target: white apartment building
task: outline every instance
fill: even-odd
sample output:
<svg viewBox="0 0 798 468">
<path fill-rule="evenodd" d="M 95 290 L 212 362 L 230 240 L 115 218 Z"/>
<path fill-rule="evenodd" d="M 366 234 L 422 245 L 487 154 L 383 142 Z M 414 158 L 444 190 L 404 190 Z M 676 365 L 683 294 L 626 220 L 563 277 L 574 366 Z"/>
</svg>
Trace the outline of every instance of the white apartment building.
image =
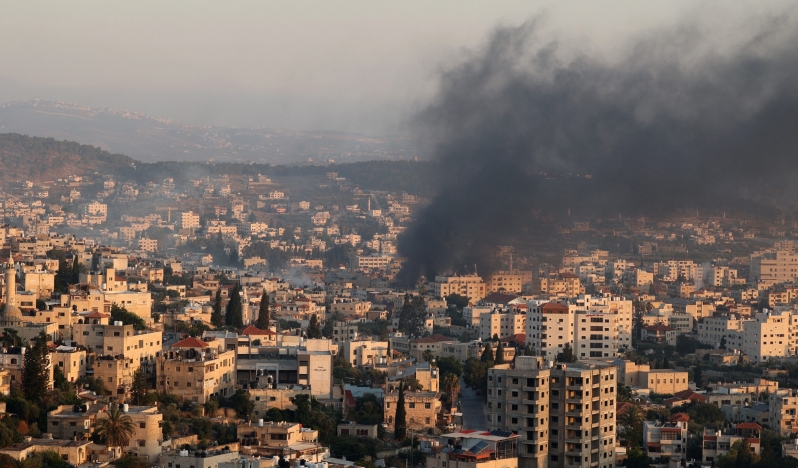
<svg viewBox="0 0 798 468">
<path fill-rule="evenodd" d="M 754 284 L 761 283 L 765 285 L 771 285 L 775 284 L 795 281 L 798 276 L 798 255 L 794 251 L 784 250 L 770 251 L 758 252 L 751 255 L 750 260 L 749 284 Z"/>
<path fill-rule="evenodd" d="M 750 357 L 752 362 L 765 362 L 771 357 L 794 356 L 798 347 L 798 312 L 790 310 L 768 311 L 757 314 L 753 320 L 742 321 L 742 331 L 731 335 L 731 339 L 727 341 L 727 349 L 738 349 Z"/>
<path fill-rule="evenodd" d="M 565 304 L 555 302 L 529 301 L 528 306 L 526 325 L 526 342 L 532 346 L 540 356 L 544 357 L 548 360 L 555 360 L 557 355 L 561 353 L 566 344 L 574 345 L 574 333 L 573 329 L 575 313 Z"/>
<path fill-rule="evenodd" d="M 559 363 L 550 369 L 542 357 L 518 356 L 515 361 L 515 368 L 508 364 L 498 365 L 488 370 L 488 410 L 489 429 L 514 432 L 521 436 L 521 449 L 519 453 L 519 467 L 527 468 L 560 467 L 584 467 L 613 468 L 615 464 L 614 454 L 616 438 L 615 404 L 616 396 L 616 368 L 606 363 L 593 362 Z"/>
<path fill-rule="evenodd" d="M 676 464 L 683 459 L 687 459 L 686 455 L 688 428 L 688 423 L 685 421 L 672 421 L 668 422 L 654 421 L 645 421 L 643 427 L 643 445 L 649 458 L 656 459 L 666 457 L 670 459 L 675 459 Z"/>
<path fill-rule="evenodd" d="M 680 277 L 681 277 L 688 281 L 695 280 L 701 271 L 700 267 L 692 261 L 688 260 L 672 260 L 665 262 L 659 262 L 654 264 L 654 274 L 662 276 L 663 281 L 668 282 L 676 281 Z"/>
<path fill-rule="evenodd" d="M 578 297 L 572 301 L 572 308 L 577 311 L 590 315 L 601 314 L 615 316 L 617 320 L 612 322 L 604 322 L 611 323 L 617 327 L 617 340 L 615 343 L 617 349 L 626 348 L 631 348 L 632 344 L 633 320 L 633 306 L 632 301 L 617 297 L 607 295 L 603 296 L 595 296 L 586 295 Z M 606 335 L 603 339 L 605 343 L 615 340 Z M 579 353 L 576 357 L 580 358 Z"/>
<path fill-rule="evenodd" d="M 148 252 L 153 252 L 157 251 L 158 247 L 158 242 L 156 239 L 144 238 L 140 238 L 138 241 L 138 248 L 143 251 Z"/>
<path fill-rule="evenodd" d="M 357 256 L 353 257 L 353 269 L 384 269 L 394 260 L 394 256 L 384 255 L 367 255 L 365 256 Z"/>
<path fill-rule="evenodd" d="M 631 348 L 632 326 L 632 302 L 624 299 L 608 296 L 594 297 L 584 294 L 566 304 L 562 303 L 529 301 L 526 324 L 526 341 L 541 355 L 551 360 L 555 359 L 566 344 L 570 344 L 577 358 L 582 359 L 613 357 L 622 349 Z"/>
<path fill-rule="evenodd" d="M 436 297 L 445 297 L 452 294 L 458 294 L 469 298 L 472 303 L 483 299 L 486 295 L 487 287 L 482 278 L 474 274 L 459 276 L 436 276 L 435 281 L 432 285 L 432 291 Z"/>
<path fill-rule="evenodd" d="M 358 341 L 346 341 L 343 345 L 343 355 L 352 366 L 357 367 L 382 365 L 386 365 L 389 357 L 388 354 L 389 345 L 387 341 L 356 340 Z"/>
<path fill-rule="evenodd" d="M 730 344 L 730 341 L 736 338 L 738 333 L 742 330 L 742 324 L 743 320 L 737 315 L 727 315 L 729 316 L 711 317 L 706 317 L 700 320 L 697 324 L 697 329 L 698 341 L 703 344 L 718 346 L 725 340 L 726 345 Z"/>
<path fill-rule="evenodd" d="M 103 217 L 107 216 L 107 204 L 96 202 L 91 202 L 83 206 L 83 214 L 88 215 L 94 215 L 103 216 Z"/>
<path fill-rule="evenodd" d="M 469 326 L 479 327 L 481 318 L 481 315 L 490 313 L 492 309 L 492 306 L 482 305 L 475 305 L 471 306 L 467 306 L 463 308 L 463 317 Z"/>
<path fill-rule="evenodd" d="M 779 432 L 783 437 L 798 432 L 798 390 L 794 389 L 779 389 L 769 395 L 769 420 L 771 429 Z"/>
<path fill-rule="evenodd" d="M 186 212 L 181 212 L 181 229 L 191 229 L 193 228 L 198 229 L 200 226 L 200 215 L 191 211 Z"/>
<path fill-rule="evenodd" d="M 487 340 L 497 336 L 501 338 L 513 335 L 521 334 L 525 334 L 526 330 L 526 313 L 517 313 L 513 311 L 506 311 L 499 309 L 495 309 L 490 312 L 481 314 L 479 318 L 480 339 Z"/>
</svg>

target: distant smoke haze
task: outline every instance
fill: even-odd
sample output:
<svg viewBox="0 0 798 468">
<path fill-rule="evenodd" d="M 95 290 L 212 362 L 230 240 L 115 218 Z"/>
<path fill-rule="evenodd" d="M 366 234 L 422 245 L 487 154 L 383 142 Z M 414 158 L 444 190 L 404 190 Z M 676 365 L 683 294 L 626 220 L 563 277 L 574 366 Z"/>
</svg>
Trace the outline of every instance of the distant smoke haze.
<svg viewBox="0 0 798 468">
<path fill-rule="evenodd" d="M 740 35 L 725 43 L 711 42 L 696 24 L 656 31 L 628 43 L 619 58 L 607 59 L 562 46 L 550 36 L 541 34 L 540 20 L 532 20 L 519 27 L 498 28 L 481 51 L 442 75 L 439 94 L 416 120 L 421 137 L 432 144 L 432 157 L 440 162 L 440 193 L 399 240 L 399 254 L 409 259 L 399 279 L 410 284 L 418 277 L 478 264 L 489 269 L 491 253 L 517 230 L 541 227 L 533 220 L 541 213 L 563 214 L 570 208 L 574 214 L 660 214 L 688 207 L 718 208 L 761 196 L 762 187 L 791 186 L 798 166 L 798 28 L 792 14 L 753 18 L 738 28 Z M 546 180 L 539 172 L 561 175 L 557 180 Z M 568 174 L 591 174 L 591 179 L 561 176 Z"/>
</svg>

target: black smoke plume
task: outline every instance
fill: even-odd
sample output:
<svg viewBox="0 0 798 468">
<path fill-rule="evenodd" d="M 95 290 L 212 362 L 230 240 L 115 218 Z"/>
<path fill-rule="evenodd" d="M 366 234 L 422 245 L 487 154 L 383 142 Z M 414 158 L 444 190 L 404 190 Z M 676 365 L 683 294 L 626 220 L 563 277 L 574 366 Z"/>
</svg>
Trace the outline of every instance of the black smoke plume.
<svg viewBox="0 0 798 468">
<path fill-rule="evenodd" d="M 631 44 L 621 60 L 606 60 L 573 53 L 568 60 L 555 42 L 541 40 L 534 20 L 520 27 L 497 29 L 482 52 L 443 75 L 437 99 L 417 117 L 424 141 L 429 142 L 440 173 L 440 192 L 399 239 L 399 254 L 408 258 L 398 280 L 411 285 L 417 278 L 477 264 L 489 268 L 492 252 L 518 230 L 545 229 L 542 217 L 564 215 L 567 210 L 584 215 L 619 214 L 665 214 L 681 208 L 733 208 L 739 201 L 755 199 L 777 187 L 793 187 L 798 166 L 798 30 L 789 15 L 769 21 L 737 42 L 710 48 L 697 27 L 657 33 Z"/>
</svg>

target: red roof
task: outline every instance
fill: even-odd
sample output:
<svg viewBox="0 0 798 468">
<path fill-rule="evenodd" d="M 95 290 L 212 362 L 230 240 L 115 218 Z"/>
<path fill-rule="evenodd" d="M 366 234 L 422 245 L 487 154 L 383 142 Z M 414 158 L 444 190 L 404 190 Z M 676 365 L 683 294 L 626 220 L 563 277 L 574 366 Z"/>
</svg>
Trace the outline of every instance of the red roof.
<svg viewBox="0 0 798 468">
<path fill-rule="evenodd" d="M 351 391 L 352 390 L 345 390 L 346 399 L 347 401 L 347 405 L 353 409 L 356 405 L 356 401 Z"/>
<path fill-rule="evenodd" d="M 688 414 L 682 413 L 678 413 L 674 415 L 673 415 L 671 419 L 671 421 L 676 422 L 689 422 L 690 418 Z"/>
<path fill-rule="evenodd" d="M 205 348 L 209 347 L 208 343 L 196 338 L 192 337 L 188 337 L 172 345 L 172 348 Z"/>
<path fill-rule="evenodd" d="M 452 341 L 453 338 L 438 334 L 435 334 L 428 337 L 411 340 L 411 342 L 416 343 L 434 343 L 448 341 Z"/>
<path fill-rule="evenodd" d="M 630 407 L 634 406 L 632 403 L 628 402 L 618 402 L 616 406 L 616 415 L 620 416 L 628 411 Z"/>
<path fill-rule="evenodd" d="M 275 331 L 267 330 L 263 330 L 256 327 L 251 324 L 238 332 L 241 336 L 260 335 L 276 335 Z"/>
<path fill-rule="evenodd" d="M 693 400 L 698 400 L 703 401 L 707 400 L 706 396 L 697 393 L 689 389 L 678 392 L 674 394 L 674 398 L 676 398 L 684 400 L 688 399 Z"/>
<path fill-rule="evenodd" d="M 566 305 L 554 302 L 550 302 L 543 305 L 542 308 L 543 312 L 550 313 L 561 313 L 568 312 L 568 306 Z"/>
<path fill-rule="evenodd" d="M 500 339 L 500 341 L 505 342 L 511 342 L 524 343 L 525 341 L 525 334 L 521 333 L 519 334 L 510 335 Z"/>
<path fill-rule="evenodd" d="M 492 293 L 483 298 L 481 302 L 501 304 L 506 304 L 515 299 L 519 297 L 519 296 L 511 294 L 501 293 L 495 292 L 497 293 Z"/>
<path fill-rule="evenodd" d="M 111 316 L 101 313 L 97 311 L 93 311 L 83 317 L 88 318 L 108 318 Z"/>
<path fill-rule="evenodd" d="M 675 329 L 669 327 L 662 324 L 653 324 L 655 325 L 648 326 L 644 326 L 643 329 L 647 331 L 661 332 L 665 332 L 674 330 Z"/>
<path fill-rule="evenodd" d="M 751 422 L 744 422 L 738 424 L 735 429 L 746 429 L 761 430 L 762 428 L 761 426 L 755 423 Z"/>
</svg>

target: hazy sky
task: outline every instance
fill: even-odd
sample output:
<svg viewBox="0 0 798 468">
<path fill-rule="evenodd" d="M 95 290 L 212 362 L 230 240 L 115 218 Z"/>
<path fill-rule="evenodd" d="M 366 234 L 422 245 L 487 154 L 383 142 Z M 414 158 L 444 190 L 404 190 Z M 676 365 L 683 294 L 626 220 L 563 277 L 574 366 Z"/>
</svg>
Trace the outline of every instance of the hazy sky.
<svg viewBox="0 0 798 468">
<path fill-rule="evenodd" d="M 159 1 L 112 2 L 52 1 L 0 1 L 0 101 L 37 98 L 132 110 L 185 123 L 242 126 L 272 126 L 351 131 L 377 134 L 405 132 L 404 122 L 434 94 L 439 73 L 484 43 L 493 28 L 499 24 L 514 25 L 540 15 L 554 40 L 589 54 L 613 55 L 627 39 L 655 29 L 696 20 L 702 23 L 720 45 L 740 24 L 779 14 L 782 8 L 777 2 L 765 6 L 710 2 L 697 7 L 692 2 L 604 1 L 600 2 L 456 1 L 259 1 L 255 2 Z"/>
</svg>

